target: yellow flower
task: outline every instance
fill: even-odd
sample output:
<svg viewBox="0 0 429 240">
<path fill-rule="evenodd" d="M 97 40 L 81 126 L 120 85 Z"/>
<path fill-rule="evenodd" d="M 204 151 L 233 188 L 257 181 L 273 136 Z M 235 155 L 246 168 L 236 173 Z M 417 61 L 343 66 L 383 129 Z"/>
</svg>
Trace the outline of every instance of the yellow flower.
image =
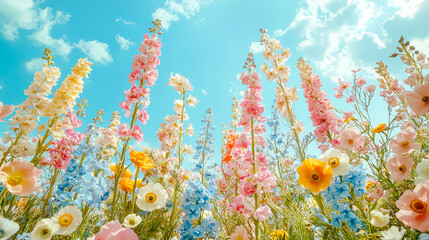
<svg viewBox="0 0 429 240">
<path fill-rule="evenodd" d="M 276 230 L 270 233 L 271 237 L 271 240 L 286 240 L 288 237 L 288 235 L 286 231 L 284 230 Z"/>
<path fill-rule="evenodd" d="M 386 126 L 386 124 L 382 123 L 383 124 L 379 124 L 378 126 L 373 129 L 372 128 L 372 133 L 379 133 L 385 130 Z"/>
<path fill-rule="evenodd" d="M 122 178 L 120 181 L 120 189 L 127 192 L 131 193 L 133 189 L 134 185 L 134 180 L 133 180 L 129 178 Z"/>
<path fill-rule="evenodd" d="M 154 166 L 153 160 L 149 158 L 145 152 L 137 151 L 131 151 L 130 154 L 131 161 L 134 163 L 136 168 L 139 167 L 143 170 L 149 170 L 153 168 Z"/>
<path fill-rule="evenodd" d="M 125 178 L 131 178 L 132 176 L 132 175 L 131 171 L 128 169 L 127 168 L 122 177 Z M 112 170 L 115 174 L 116 176 L 117 166 L 116 164 L 114 164 L 110 165 L 111 172 Z"/>
<path fill-rule="evenodd" d="M 313 158 L 303 160 L 303 164 L 296 169 L 299 175 L 298 182 L 304 187 L 309 189 L 312 193 L 317 195 L 322 191 L 329 187 L 331 179 L 333 175 L 332 169 L 327 163 Z"/>
</svg>

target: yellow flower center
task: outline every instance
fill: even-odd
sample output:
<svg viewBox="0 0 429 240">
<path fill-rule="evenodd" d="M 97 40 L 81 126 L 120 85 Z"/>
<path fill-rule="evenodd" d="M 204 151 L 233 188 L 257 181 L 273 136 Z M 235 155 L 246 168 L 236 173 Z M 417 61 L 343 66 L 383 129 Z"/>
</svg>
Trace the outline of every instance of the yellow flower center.
<svg viewBox="0 0 429 240">
<path fill-rule="evenodd" d="M 312 180 L 316 182 L 319 182 L 321 179 L 319 175 L 320 174 L 314 173 L 311 175 Z"/>
<path fill-rule="evenodd" d="M 241 235 L 236 238 L 234 239 L 237 240 L 243 240 L 243 237 Z"/>
<path fill-rule="evenodd" d="M 353 139 L 349 139 L 348 142 L 351 146 L 354 142 L 354 140 Z"/>
<path fill-rule="evenodd" d="M 50 234 L 50 230 L 48 229 L 42 229 L 41 231 L 41 235 L 44 236 L 49 236 Z"/>
<path fill-rule="evenodd" d="M 23 178 L 21 174 L 17 173 L 13 173 L 8 177 L 7 182 L 8 184 L 14 187 L 15 186 L 20 185 L 22 184 L 24 179 Z"/>
<path fill-rule="evenodd" d="M 64 214 L 60 216 L 58 220 L 59 225 L 63 226 L 61 227 L 66 227 L 70 225 L 73 221 L 73 216 L 69 214 Z"/>
<path fill-rule="evenodd" d="M 130 225 L 133 226 L 135 225 L 135 222 L 132 218 L 129 222 Z"/>
<path fill-rule="evenodd" d="M 333 168 L 337 167 L 340 163 L 339 159 L 336 157 L 332 157 L 328 159 L 328 164 Z"/>
<path fill-rule="evenodd" d="M 408 148 L 409 146 L 409 142 L 403 142 L 402 144 L 401 142 L 401 147 L 404 148 Z"/>
<path fill-rule="evenodd" d="M 157 199 L 157 195 L 154 193 L 147 193 L 145 196 L 146 201 L 149 203 L 154 203 Z"/>
<path fill-rule="evenodd" d="M 415 212 L 420 214 L 426 212 L 428 206 L 426 205 L 428 204 L 418 199 L 414 199 L 410 204 L 410 208 Z"/>
</svg>

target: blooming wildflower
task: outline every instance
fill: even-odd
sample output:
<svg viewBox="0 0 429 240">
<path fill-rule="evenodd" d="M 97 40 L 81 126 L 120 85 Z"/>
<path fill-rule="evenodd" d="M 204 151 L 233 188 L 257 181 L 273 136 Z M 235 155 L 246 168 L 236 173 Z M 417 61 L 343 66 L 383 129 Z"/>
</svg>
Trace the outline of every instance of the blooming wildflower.
<svg viewBox="0 0 429 240">
<path fill-rule="evenodd" d="M 379 133 L 384 131 L 386 127 L 386 124 L 382 123 L 383 124 L 380 124 L 373 129 L 372 128 L 372 133 Z"/>
<path fill-rule="evenodd" d="M 245 227 L 241 225 L 235 229 L 234 233 L 232 233 L 229 239 L 234 240 L 249 240 L 250 238 Z"/>
<path fill-rule="evenodd" d="M 396 200 L 396 205 L 400 210 L 395 214 L 398 219 L 406 225 L 410 227 L 418 230 L 422 232 L 425 232 L 429 230 L 429 207 L 428 209 L 429 201 L 428 197 L 429 193 L 429 181 L 427 181 L 418 185 L 417 185 L 413 191 L 408 190 L 404 192 L 397 202 Z"/>
<path fill-rule="evenodd" d="M 421 146 L 420 144 L 415 142 L 415 139 L 417 134 L 414 129 L 414 128 L 410 127 L 406 127 L 403 131 L 397 134 L 395 139 L 392 139 L 389 145 L 389 146 L 392 150 L 392 152 L 398 155 L 405 154 L 409 153 L 413 151 L 420 150 Z"/>
<path fill-rule="evenodd" d="M 330 181 L 333 175 L 332 168 L 325 162 L 315 159 L 311 158 L 303 161 L 301 166 L 297 167 L 297 171 L 299 175 L 298 182 L 304 187 L 309 189 L 312 193 L 317 195 L 322 191 L 329 187 Z"/>
<path fill-rule="evenodd" d="M 353 127 L 351 128 L 346 127 L 341 130 L 339 134 L 340 136 L 340 140 L 341 146 L 345 147 L 347 149 L 355 151 L 359 151 L 363 146 L 365 142 L 365 140 L 362 136 L 360 131 L 356 128 Z"/>
<path fill-rule="evenodd" d="M 371 93 L 375 91 L 376 87 L 376 86 L 371 84 L 371 85 L 366 86 L 365 89 L 367 92 Z"/>
<path fill-rule="evenodd" d="M 347 154 L 342 153 L 338 150 L 334 148 L 331 148 L 319 156 L 319 160 L 320 160 L 329 164 L 329 165 L 332 169 L 333 175 L 335 177 L 341 175 L 345 175 L 349 173 L 350 167 L 349 158 Z"/>
<path fill-rule="evenodd" d="M 59 224 L 59 228 L 55 234 L 66 236 L 67 236 L 73 233 L 78 227 L 81 224 L 82 220 L 82 213 L 78 207 L 74 206 L 68 206 L 62 209 L 53 216 L 52 219 L 55 223 Z"/>
<path fill-rule="evenodd" d="M 391 226 L 388 230 L 380 232 L 382 236 L 382 240 L 402 240 L 403 237 L 406 231 L 406 230 L 404 227 L 400 232 L 397 226 Z"/>
<path fill-rule="evenodd" d="M 144 211 L 151 211 L 165 207 L 168 197 L 168 195 L 166 191 L 162 186 L 160 183 L 152 184 L 154 183 L 149 183 L 144 187 L 140 188 L 137 196 L 137 200 L 136 203 L 139 208 Z"/>
<path fill-rule="evenodd" d="M 354 189 L 354 193 L 356 197 L 360 197 L 365 193 L 366 177 L 367 179 L 366 172 L 362 166 L 362 165 L 357 166 L 359 167 L 352 167 L 350 171 L 347 175 L 343 176 L 343 181 L 350 183 L 351 185 Z"/>
<path fill-rule="evenodd" d="M 30 235 L 31 239 L 32 240 L 50 240 L 55 233 L 56 233 L 59 228 L 59 224 L 58 224 L 51 219 L 49 219 L 45 218 L 37 222 L 33 229 L 33 230 Z"/>
<path fill-rule="evenodd" d="M 417 178 L 415 179 L 415 183 L 418 184 L 422 183 L 426 181 L 429 181 L 429 160 L 425 160 L 417 164 L 416 170 L 417 174 Z"/>
<path fill-rule="evenodd" d="M 123 225 L 127 228 L 133 228 L 137 226 L 142 222 L 142 218 L 134 213 L 132 214 L 130 214 L 125 217 Z"/>
<path fill-rule="evenodd" d="M 286 240 L 288 238 L 288 234 L 286 230 L 274 230 L 274 231 L 270 233 L 271 239 L 274 240 Z"/>
<path fill-rule="evenodd" d="M 388 214 L 384 214 L 381 212 L 377 210 L 373 210 L 370 212 L 371 218 L 371 220 L 370 221 L 373 226 L 382 228 L 382 227 L 386 226 L 389 222 L 389 216 Z"/>
<path fill-rule="evenodd" d="M 272 214 L 271 209 L 267 206 L 262 206 L 255 210 L 255 211 L 253 215 L 254 218 L 257 219 L 262 222 L 267 220 Z"/>
<path fill-rule="evenodd" d="M 124 178 L 131 178 L 132 176 L 131 170 L 130 169 L 126 169 L 122 176 Z M 117 165 L 115 164 L 114 164 L 110 165 L 111 172 L 112 171 L 116 174 L 117 169 Z"/>
<path fill-rule="evenodd" d="M 408 178 L 412 166 L 413 166 L 414 162 L 406 155 L 402 155 L 400 156 L 396 156 L 389 159 L 387 163 L 386 167 L 389 171 L 392 179 L 396 181 L 402 181 Z"/>
<path fill-rule="evenodd" d="M 130 151 L 130 156 L 131 160 L 135 165 L 136 169 L 138 167 L 140 167 L 141 170 L 149 170 L 153 168 L 155 166 L 152 160 L 152 159 L 149 158 L 145 152 L 139 151 Z"/>
<path fill-rule="evenodd" d="M 31 194 L 39 188 L 37 181 L 43 171 L 37 168 L 31 163 L 25 161 L 21 159 L 16 159 L 11 162 L 3 164 L 0 170 L 0 180 L 13 195 L 21 196 L 25 196 Z"/>
<path fill-rule="evenodd" d="M 138 237 L 136 233 L 132 230 L 128 228 L 123 228 L 119 222 L 119 221 L 116 220 L 109 222 L 102 226 L 99 232 L 93 236 L 87 239 L 90 240 L 114 240 L 119 239 L 134 240 L 138 240 Z"/>
<path fill-rule="evenodd" d="M 10 105 L 3 105 L 3 104 L 0 100 L 0 122 L 4 122 L 5 121 L 4 118 L 11 114 L 14 110 L 14 106 L 12 105 L 8 106 Z"/>
<path fill-rule="evenodd" d="M 419 84 L 415 86 L 414 91 L 404 91 L 404 96 L 413 112 L 419 116 L 426 114 L 429 110 L 429 83 L 422 84 L 424 85 Z"/>
<path fill-rule="evenodd" d="M 133 191 L 134 185 L 134 180 L 133 180 L 129 178 L 122 178 L 119 183 L 120 185 L 120 189 L 129 193 L 131 193 Z"/>
<path fill-rule="evenodd" d="M 19 227 L 18 223 L 0 216 L 0 240 L 4 240 L 8 239 L 18 231 L 20 227 Z"/>
</svg>

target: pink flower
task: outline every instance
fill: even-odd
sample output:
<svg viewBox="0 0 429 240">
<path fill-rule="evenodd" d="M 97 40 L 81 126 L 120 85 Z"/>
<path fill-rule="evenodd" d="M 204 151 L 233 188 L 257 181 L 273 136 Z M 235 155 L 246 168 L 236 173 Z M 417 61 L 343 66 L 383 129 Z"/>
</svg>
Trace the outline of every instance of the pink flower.
<svg viewBox="0 0 429 240">
<path fill-rule="evenodd" d="M 396 156 L 389 159 L 386 166 L 391 175 L 391 178 L 396 181 L 402 181 L 408 178 L 409 174 L 414 162 L 406 155 L 402 155 L 400 156 Z"/>
<path fill-rule="evenodd" d="M 263 207 L 259 207 L 254 213 L 253 216 L 256 220 L 257 219 L 262 222 L 268 219 L 272 214 L 272 213 L 269 207 L 267 206 L 261 206 Z"/>
<path fill-rule="evenodd" d="M 341 130 L 339 134 L 341 146 L 342 146 L 347 149 L 357 151 L 361 148 L 362 148 L 365 142 L 365 140 L 362 136 L 360 131 L 356 128 L 348 128 L 346 127 Z"/>
<path fill-rule="evenodd" d="M 346 103 L 351 103 L 356 101 L 356 97 L 354 95 L 350 95 L 346 100 Z"/>
<path fill-rule="evenodd" d="M 398 155 L 406 154 L 416 150 L 419 150 L 422 146 L 418 143 L 414 142 L 415 138 L 416 138 L 416 134 L 415 130 L 411 127 L 406 127 L 403 131 L 397 134 L 395 139 L 392 139 L 389 145 L 389 146 L 392 150 L 392 152 Z"/>
<path fill-rule="evenodd" d="M 4 118 L 11 114 L 14 110 L 14 106 L 12 105 L 3 105 L 3 104 L 0 100 L 0 122 L 5 122 Z"/>
<path fill-rule="evenodd" d="M 375 85 L 369 85 L 365 87 L 365 90 L 370 93 L 375 91 L 376 87 Z"/>
<path fill-rule="evenodd" d="M 413 112 L 419 116 L 422 115 L 426 114 L 429 110 L 429 83 L 422 84 L 424 85 L 419 84 L 415 86 L 414 91 L 404 91 L 403 93 L 406 100 Z"/>
<path fill-rule="evenodd" d="M 140 127 L 137 125 L 135 125 L 132 130 L 131 132 L 131 136 L 133 137 L 135 141 L 139 141 L 143 140 L 143 134 Z"/>
<path fill-rule="evenodd" d="M 3 164 L 0 170 L 0 180 L 13 195 L 21 196 L 25 196 L 31 194 L 39 188 L 39 185 L 37 185 L 37 181 L 43 171 L 37 168 L 31 163 L 25 161 L 21 159 L 16 159 L 11 162 Z"/>
<path fill-rule="evenodd" d="M 90 240 L 138 240 L 138 237 L 136 233 L 132 230 L 128 228 L 123 228 L 119 221 L 115 220 L 110 222 L 109 222 L 103 226 L 101 228 L 99 232 L 95 235 L 87 239 Z"/>
<path fill-rule="evenodd" d="M 150 87 L 154 85 L 158 77 L 158 71 L 154 69 L 150 69 L 150 70 L 144 73 L 143 75 L 143 79 L 147 81 L 148 82 L 148 86 Z"/>
<path fill-rule="evenodd" d="M 366 80 L 363 78 L 357 78 L 355 82 L 357 87 L 359 87 L 359 88 L 366 84 Z"/>
<path fill-rule="evenodd" d="M 254 194 L 256 191 L 255 187 L 254 189 L 254 184 L 251 182 L 247 182 L 242 185 L 242 194 L 246 196 L 252 194 Z"/>
<path fill-rule="evenodd" d="M 129 137 L 129 133 L 130 135 L 129 131 L 130 131 L 128 124 L 124 123 L 122 123 L 119 127 L 117 132 L 120 137 Z"/>
<path fill-rule="evenodd" d="M 410 227 L 418 230 L 422 232 L 425 232 L 429 230 L 429 207 L 428 209 L 429 201 L 429 180 L 416 186 L 414 190 L 412 191 L 409 190 L 405 191 L 396 203 L 396 205 L 400 210 L 395 214 L 398 219 L 406 225 Z"/>
<path fill-rule="evenodd" d="M 235 229 L 235 230 L 233 234 L 231 234 L 230 239 L 231 240 L 248 240 L 250 239 L 248 234 L 246 228 L 241 225 Z"/>
</svg>

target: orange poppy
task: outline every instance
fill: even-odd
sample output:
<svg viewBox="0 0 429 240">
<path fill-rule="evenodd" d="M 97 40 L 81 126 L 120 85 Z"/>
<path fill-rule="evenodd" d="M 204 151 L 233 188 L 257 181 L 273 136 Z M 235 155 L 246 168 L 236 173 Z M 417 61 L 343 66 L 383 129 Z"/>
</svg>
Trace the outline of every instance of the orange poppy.
<svg viewBox="0 0 429 240">
<path fill-rule="evenodd" d="M 296 169 L 299 175 L 298 182 L 304 187 L 309 189 L 312 193 L 317 195 L 322 191 L 329 187 L 331 179 L 333 175 L 332 169 L 327 163 L 313 158 L 306 159 L 301 163 L 303 164 Z"/>
</svg>

